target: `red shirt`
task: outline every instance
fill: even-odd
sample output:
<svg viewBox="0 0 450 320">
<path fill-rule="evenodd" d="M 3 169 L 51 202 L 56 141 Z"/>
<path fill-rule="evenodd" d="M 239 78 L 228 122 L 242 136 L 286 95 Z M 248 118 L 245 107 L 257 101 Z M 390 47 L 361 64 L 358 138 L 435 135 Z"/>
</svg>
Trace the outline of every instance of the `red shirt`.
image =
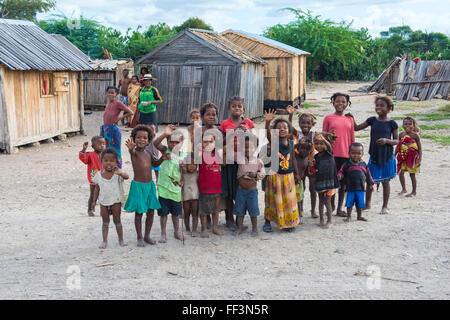
<svg viewBox="0 0 450 320">
<path fill-rule="evenodd" d="M 235 123 L 230 118 L 227 119 L 222 121 L 219 128 L 226 136 L 226 130 L 234 129 L 237 127 Z M 246 128 L 249 130 L 253 128 L 254 128 L 254 124 L 250 119 L 246 118 L 242 118 L 242 123 L 238 126 L 242 127 L 241 126 Z M 237 152 L 238 148 L 238 141 L 237 137 L 235 137 L 234 142 L 234 151 Z"/>
<path fill-rule="evenodd" d="M 127 107 L 120 101 L 116 100 L 116 101 L 107 104 L 103 115 L 103 119 L 104 125 L 109 125 L 116 124 L 117 121 L 121 112 L 122 111 L 126 111 Z"/>
<path fill-rule="evenodd" d="M 91 185 L 95 185 L 95 184 L 92 179 L 94 179 L 93 178 L 97 172 L 102 170 L 100 155 L 98 155 L 94 152 L 88 152 L 84 153 L 80 151 L 79 154 L 79 159 L 84 163 L 87 165 L 87 176 L 88 180 Z"/>
<path fill-rule="evenodd" d="M 200 165 L 198 177 L 198 184 L 199 192 L 206 194 L 216 194 L 222 192 L 221 183 L 221 174 L 219 160 L 217 153 L 209 154 L 211 153 L 202 152 L 202 164 Z"/>
<path fill-rule="evenodd" d="M 332 147 L 333 151 L 333 156 L 336 157 L 349 158 L 349 148 L 351 144 L 355 142 L 354 129 L 354 125 L 353 118 L 344 116 L 340 116 L 335 114 L 329 114 L 324 117 L 323 123 L 323 132 L 330 132 L 334 129 L 337 138 Z"/>
</svg>

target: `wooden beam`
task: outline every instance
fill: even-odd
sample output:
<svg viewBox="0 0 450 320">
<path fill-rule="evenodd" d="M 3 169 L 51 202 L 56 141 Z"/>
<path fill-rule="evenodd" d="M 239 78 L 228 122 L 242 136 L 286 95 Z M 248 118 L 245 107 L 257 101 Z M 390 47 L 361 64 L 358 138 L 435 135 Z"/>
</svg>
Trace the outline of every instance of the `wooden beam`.
<svg viewBox="0 0 450 320">
<path fill-rule="evenodd" d="M 0 67 L 0 115 L 1 119 L 0 124 L 0 129 L 2 132 L 2 138 L 4 143 L 4 147 L 7 153 L 11 153 L 11 141 L 9 133 L 9 128 L 8 113 L 4 80 L 5 82 L 5 77 L 4 68 Z"/>
<path fill-rule="evenodd" d="M 450 82 L 450 80 L 429 80 L 427 81 L 406 82 L 397 82 L 391 83 L 394 85 L 405 85 L 418 84 L 431 83 L 435 83 Z"/>
</svg>

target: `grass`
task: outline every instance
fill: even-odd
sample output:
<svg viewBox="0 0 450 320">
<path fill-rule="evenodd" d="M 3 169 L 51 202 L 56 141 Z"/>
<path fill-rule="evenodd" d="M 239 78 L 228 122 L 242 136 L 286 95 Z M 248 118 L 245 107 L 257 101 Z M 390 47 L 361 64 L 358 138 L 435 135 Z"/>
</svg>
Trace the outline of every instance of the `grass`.
<svg viewBox="0 0 450 320">
<path fill-rule="evenodd" d="M 303 104 L 303 108 L 307 109 L 310 108 L 315 108 L 322 107 L 321 105 L 311 104 L 306 102 Z"/>
<path fill-rule="evenodd" d="M 427 108 L 432 107 L 437 105 L 436 101 L 430 100 L 426 101 L 402 101 L 397 103 L 395 107 L 396 110 L 413 110 L 419 108 Z"/>
<path fill-rule="evenodd" d="M 437 130 L 446 129 L 450 128 L 450 124 L 437 124 L 433 125 L 419 125 L 420 129 L 423 130 Z"/>
<path fill-rule="evenodd" d="M 439 108 L 437 109 L 440 111 L 442 111 L 446 113 L 450 113 L 450 104 L 446 104 L 446 105 Z"/>
<path fill-rule="evenodd" d="M 450 119 L 450 113 L 446 113 L 448 112 L 444 113 L 407 113 L 406 116 L 409 116 L 418 118 L 419 120 L 428 121 L 438 121 Z"/>
<path fill-rule="evenodd" d="M 434 142 L 439 143 L 444 146 L 450 146 L 450 136 L 439 135 L 435 134 L 421 134 L 421 137 L 425 139 L 430 139 Z"/>
</svg>

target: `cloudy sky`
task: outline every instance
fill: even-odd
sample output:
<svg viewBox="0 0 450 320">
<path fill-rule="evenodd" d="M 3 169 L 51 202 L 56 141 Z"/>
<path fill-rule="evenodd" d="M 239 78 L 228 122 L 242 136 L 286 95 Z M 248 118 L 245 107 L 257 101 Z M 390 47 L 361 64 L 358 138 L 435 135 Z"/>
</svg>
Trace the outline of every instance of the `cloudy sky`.
<svg viewBox="0 0 450 320">
<path fill-rule="evenodd" d="M 178 25 L 188 18 L 195 16 L 201 18 L 220 32 L 229 28 L 238 29 L 260 34 L 268 27 L 279 23 L 284 24 L 293 20 L 293 15 L 286 11 L 279 10 L 287 7 L 309 9 L 316 15 L 336 21 L 353 21 L 354 28 L 367 27 L 372 35 L 378 36 L 380 31 L 386 30 L 389 26 L 408 25 L 415 29 L 425 30 L 429 32 L 436 31 L 450 34 L 450 1 L 446 0 L 378 0 L 372 1 L 344 0 L 320 0 L 316 1 L 304 0 L 291 1 L 285 0 L 198 0 L 190 1 L 170 0 L 57 0 L 57 8 L 52 13 L 63 13 L 70 17 L 75 17 L 81 14 L 87 18 L 93 19 L 124 32 L 128 27 L 135 28 L 140 25 L 145 29 L 148 25 L 160 22 L 165 22 L 171 26 Z M 37 16 L 39 19 L 48 18 L 49 14 Z"/>
</svg>

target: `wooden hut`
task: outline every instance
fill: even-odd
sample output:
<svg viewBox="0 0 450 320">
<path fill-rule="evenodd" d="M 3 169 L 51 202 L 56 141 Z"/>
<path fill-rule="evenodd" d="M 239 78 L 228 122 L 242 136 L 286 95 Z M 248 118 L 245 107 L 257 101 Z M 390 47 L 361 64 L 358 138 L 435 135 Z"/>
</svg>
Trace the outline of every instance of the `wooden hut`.
<svg viewBox="0 0 450 320">
<path fill-rule="evenodd" d="M 220 34 L 233 42 L 265 60 L 266 64 L 264 67 L 264 108 L 281 108 L 293 103 L 295 99 L 304 101 L 306 97 L 306 58 L 310 53 L 268 38 L 242 31 L 232 30 L 226 30 Z"/>
<path fill-rule="evenodd" d="M 158 106 L 158 120 L 162 123 L 189 123 L 189 111 L 198 107 L 207 102 L 214 102 L 219 107 L 219 122 L 228 117 L 227 104 L 228 99 L 233 96 L 240 96 L 245 98 L 246 117 L 255 117 L 263 115 L 263 69 L 264 61 L 246 50 L 238 46 L 226 38 L 210 31 L 195 29 L 186 29 L 177 35 L 140 59 L 136 64 L 147 64 L 152 66 L 152 75 L 157 78 L 155 84 L 164 102 Z"/>
<path fill-rule="evenodd" d="M 32 22 L 27 21 L 0 19 L 0 148 L 9 152 L 15 147 L 47 139 L 65 133 L 83 131 L 83 103 L 82 78 L 81 71 L 89 68 L 89 64 L 63 46 L 50 35 L 45 32 Z"/>
</svg>

